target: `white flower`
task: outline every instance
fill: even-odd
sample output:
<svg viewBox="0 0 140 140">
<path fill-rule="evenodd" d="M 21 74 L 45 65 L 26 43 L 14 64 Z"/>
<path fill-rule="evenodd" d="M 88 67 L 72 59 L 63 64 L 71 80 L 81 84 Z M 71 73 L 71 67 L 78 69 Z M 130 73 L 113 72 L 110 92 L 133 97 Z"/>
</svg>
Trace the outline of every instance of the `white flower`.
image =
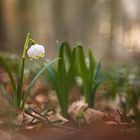
<svg viewBox="0 0 140 140">
<path fill-rule="evenodd" d="M 37 44 L 32 45 L 28 50 L 27 53 L 31 60 L 34 59 L 38 59 L 45 56 L 45 50 L 44 46 Z"/>
</svg>

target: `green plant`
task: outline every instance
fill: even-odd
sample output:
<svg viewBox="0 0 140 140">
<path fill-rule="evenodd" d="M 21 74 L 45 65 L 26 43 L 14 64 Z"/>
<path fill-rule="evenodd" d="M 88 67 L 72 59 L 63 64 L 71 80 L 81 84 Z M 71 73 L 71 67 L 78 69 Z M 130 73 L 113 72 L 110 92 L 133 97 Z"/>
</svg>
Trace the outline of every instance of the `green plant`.
<svg viewBox="0 0 140 140">
<path fill-rule="evenodd" d="M 20 65 L 18 75 L 17 73 L 18 79 L 17 81 L 16 81 L 13 76 L 11 70 L 10 72 L 10 67 L 5 63 L 4 59 L 0 56 L 0 64 L 1 64 L 8 75 L 10 80 L 11 86 L 12 84 L 13 92 L 14 92 L 12 96 L 9 95 L 6 91 L 2 85 L 1 84 L 1 89 L 4 96 L 9 102 L 10 103 L 17 109 L 23 110 L 25 106 L 26 101 L 32 88 L 34 84 L 41 74 L 45 71 L 47 67 L 53 63 L 58 60 L 58 58 L 45 65 L 36 75 L 31 82 L 28 87 L 26 91 L 24 92 L 23 88 L 24 78 L 24 74 L 25 60 L 27 52 L 29 56 L 32 59 L 38 59 L 38 58 L 43 56 L 45 51 L 44 50 L 43 46 L 35 44 L 35 41 L 31 38 L 29 33 L 28 32 L 25 43 L 22 57 Z M 33 45 L 28 49 L 28 48 L 30 41 Z"/>
<path fill-rule="evenodd" d="M 76 74 L 75 67 L 75 49 L 71 50 L 71 49 L 68 43 L 66 42 L 59 42 L 58 41 L 57 46 L 59 50 L 59 55 L 57 56 L 61 59 L 58 62 L 57 67 L 56 69 L 52 67 L 51 66 L 47 67 L 48 73 L 51 80 L 52 81 L 55 88 L 58 100 L 60 105 L 61 110 L 61 114 L 62 112 L 63 116 L 67 116 L 67 112 L 69 100 L 69 94 L 71 89 L 74 82 L 75 74 Z"/>
<path fill-rule="evenodd" d="M 75 62 L 76 60 L 76 65 L 77 75 L 81 77 L 83 82 L 83 85 L 82 85 L 85 98 L 86 102 L 87 102 L 89 107 L 94 107 L 95 101 L 95 96 L 97 89 L 102 82 L 105 81 L 108 76 L 102 73 L 101 68 L 101 62 L 100 62 L 97 64 L 94 59 L 93 54 L 91 50 L 92 49 L 89 49 L 88 56 L 88 61 L 86 64 L 86 59 L 83 49 L 84 48 L 80 45 L 79 44 L 76 48 L 76 52 L 75 54 L 76 58 Z"/>
<path fill-rule="evenodd" d="M 134 116 L 136 120 L 140 121 L 140 116 L 139 118 L 140 112 L 139 106 L 140 94 L 140 80 L 139 73 L 137 69 L 134 71 L 133 69 L 135 68 L 128 68 L 130 69 L 126 68 L 128 69 L 125 68 L 123 72 L 123 85 L 119 86 L 120 87 L 118 92 L 119 96 L 123 99 L 123 102 L 119 101 L 121 102 L 121 106 L 123 110 L 124 111 L 128 113 L 132 113 L 134 114 L 130 114 Z M 121 76 L 121 81 L 122 79 L 122 74 Z"/>
<path fill-rule="evenodd" d="M 58 99 L 61 109 L 62 114 L 65 116 L 67 115 L 67 112 L 69 100 L 69 94 L 72 87 L 74 83 L 77 76 L 81 78 L 83 83 L 82 86 L 86 102 L 88 103 L 89 107 L 94 107 L 95 94 L 96 94 L 97 89 L 102 82 L 107 79 L 107 75 L 104 75 L 101 71 L 101 63 L 96 64 L 94 59 L 93 56 L 91 49 L 89 49 L 88 58 L 89 63 L 86 63 L 86 58 L 83 49 L 84 48 L 80 45 L 78 45 L 72 49 L 70 47 L 67 42 L 64 42 L 60 43 L 60 41 L 57 45 L 57 46 L 59 49 L 59 54 L 58 56 L 60 59 L 58 63 L 56 68 L 50 66 L 47 68 L 49 76 L 55 88 Z"/>
<path fill-rule="evenodd" d="M 114 100 L 118 97 L 120 97 L 116 99 L 119 99 L 119 104 L 121 109 L 123 113 L 124 114 L 129 116 L 130 117 L 135 118 L 140 124 L 140 111 L 139 107 L 140 95 L 140 77 L 139 68 L 138 70 L 137 66 L 129 67 L 124 66 L 122 67 L 115 67 L 112 72 L 109 80 L 107 81 L 106 85 L 107 89 L 108 87 L 106 95 L 108 99 L 110 98 Z"/>
</svg>

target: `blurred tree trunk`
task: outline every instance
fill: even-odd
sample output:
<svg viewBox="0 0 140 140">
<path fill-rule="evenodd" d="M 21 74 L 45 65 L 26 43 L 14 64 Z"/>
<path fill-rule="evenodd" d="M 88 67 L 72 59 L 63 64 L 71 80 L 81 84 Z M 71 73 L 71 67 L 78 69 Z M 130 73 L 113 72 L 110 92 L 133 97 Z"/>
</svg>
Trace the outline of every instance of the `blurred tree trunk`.
<svg viewBox="0 0 140 140">
<path fill-rule="evenodd" d="M 3 0 L 0 0 L 0 42 L 1 46 L 0 44 L 0 49 L 6 48 L 2 45 L 4 45 L 4 42 L 3 42 L 5 39 L 4 24 L 4 20 L 3 11 L 4 6 L 3 8 Z"/>
<path fill-rule="evenodd" d="M 115 1 L 117 0 L 110 0 L 110 24 L 111 22 L 110 26 L 111 24 L 110 31 L 110 37 L 109 44 L 108 48 L 109 46 L 108 50 L 107 55 L 110 60 L 114 55 L 114 42 L 113 44 L 114 40 L 114 34 L 116 19 L 116 2 Z"/>
<path fill-rule="evenodd" d="M 94 14 L 93 9 L 95 2 L 95 0 L 79 0 L 75 1 L 73 0 L 72 7 L 74 4 L 75 8 L 75 13 L 73 13 L 74 21 L 72 21 L 73 25 L 72 24 L 73 30 L 69 31 L 70 33 L 71 31 L 71 35 L 75 34 L 73 35 L 75 36 L 71 36 L 75 42 L 79 41 L 83 41 L 81 42 L 87 45 L 89 45 L 88 43 L 89 33 L 91 30 L 91 26 L 93 26 L 94 18 Z"/>
<path fill-rule="evenodd" d="M 25 38 L 28 32 L 32 32 L 31 31 L 35 25 L 35 21 L 33 25 L 33 20 L 35 16 L 34 10 L 33 6 L 35 1 L 25 0 L 17 0 L 16 5 L 16 12 L 15 14 L 17 18 L 16 22 L 17 24 L 18 38 L 17 42 L 18 40 L 18 46 L 23 46 L 24 44 Z M 21 50 L 24 48 L 20 47 Z"/>
<path fill-rule="evenodd" d="M 53 1 L 53 22 L 56 33 L 56 39 L 58 39 L 62 40 L 66 39 L 73 43 L 74 42 L 81 41 L 86 44 L 87 43 L 89 39 L 88 38 L 89 32 L 91 32 L 91 26 L 93 26 L 94 19 L 94 15 L 93 8 L 96 1 L 97 0 L 80 0 L 74 1 L 76 0 L 67 1 L 62 0 L 58 1 Z M 61 36 L 63 37 L 60 37 Z"/>
<path fill-rule="evenodd" d="M 86 33 L 84 39 L 85 37 L 85 44 L 91 45 L 90 44 L 89 42 L 92 42 L 90 40 L 94 39 L 92 38 L 94 37 L 90 37 L 92 31 L 92 27 L 96 26 L 95 25 L 96 15 L 98 12 L 96 14 L 95 9 L 96 0 L 87 0 L 85 4 L 86 6 L 85 13 L 84 11 L 85 15 L 85 26 L 86 24 L 85 33 Z"/>
<path fill-rule="evenodd" d="M 54 15 L 55 17 L 54 11 L 54 7 L 53 9 L 54 3 L 54 1 L 52 0 L 42 0 L 41 2 L 37 0 L 36 1 L 36 8 L 35 10 L 37 11 L 36 16 L 38 17 L 36 21 L 37 26 L 36 27 L 38 28 L 34 28 L 34 29 L 36 33 L 34 36 L 38 39 L 39 39 L 40 42 L 43 43 L 43 44 L 46 48 L 48 53 L 47 54 L 48 57 L 52 57 L 54 56 L 55 58 L 56 54 L 56 46 L 55 48 L 56 43 L 56 39 L 59 39 L 56 36 L 57 32 L 58 33 L 56 28 L 54 30 L 54 27 L 56 27 L 55 23 L 53 22 L 54 20 Z"/>
<path fill-rule="evenodd" d="M 114 60 L 115 58 L 115 47 L 117 47 L 115 43 L 116 43 L 115 40 L 115 33 L 114 35 L 115 31 L 116 25 L 118 21 L 117 16 L 117 9 L 120 7 L 117 7 L 118 2 L 115 0 L 110 0 L 108 1 L 110 12 L 109 11 L 110 15 L 110 33 L 108 45 L 106 46 L 105 57 L 108 61 L 108 63 Z"/>
<path fill-rule="evenodd" d="M 52 3 L 52 8 L 53 16 L 52 14 L 53 18 L 53 25 L 55 33 L 55 39 L 58 40 L 67 40 L 67 30 L 65 20 L 65 16 L 64 12 L 65 13 L 64 9 L 65 3 L 64 4 L 65 0 L 58 0 L 60 1 L 56 0 L 53 0 Z"/>
</svg>

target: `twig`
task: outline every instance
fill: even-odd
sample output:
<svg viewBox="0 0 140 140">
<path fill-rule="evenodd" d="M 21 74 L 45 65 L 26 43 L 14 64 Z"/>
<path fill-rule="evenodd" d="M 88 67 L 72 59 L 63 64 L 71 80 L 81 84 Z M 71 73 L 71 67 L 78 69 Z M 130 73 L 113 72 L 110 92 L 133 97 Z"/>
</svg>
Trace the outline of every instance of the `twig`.
<svg viewBox="0 0 140 140">
<path fill-rule="evenodd" d="M 33 119 L 37 119 L 41 121 L 45 121 L 43 119 L 39 117 L 32 114 L 26 110 L 25 109 L 25 113 L 30 116 L 34 118 Z M 33 121 L 34 120 L 32 120 L 32 121 Z"/>
</svg>

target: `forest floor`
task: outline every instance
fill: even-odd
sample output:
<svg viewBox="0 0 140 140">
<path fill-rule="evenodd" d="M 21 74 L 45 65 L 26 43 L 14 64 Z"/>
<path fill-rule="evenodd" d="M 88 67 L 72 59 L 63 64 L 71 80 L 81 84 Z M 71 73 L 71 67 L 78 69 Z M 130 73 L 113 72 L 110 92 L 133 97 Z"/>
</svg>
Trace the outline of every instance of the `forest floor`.
<svg viewBox="0 0 140 140">
<path fill-rule="evenodd" d="M 0 98 L 0 140 L 31 140 L 29 139 L 38 140 L 69 140 L 73 139 L 88 140 L 128 140 L 139 140 L 140 136 L 138 126 L 136 122 L 132 120 L 119 110 L 119 108 L 116 110 L 112 109 L 112 111 L 108 111 L 104 112 L 97 109 L 88 108 L 86 104 L 82 101 L 74 101 L 70 106 L 68 112 L 69 112 L 69 116 L 67 119 L 61 116 L 58 110 L 59 110 L 58 104 L 54 96 L 47 96 L 40 81 L 38 81 L 35 86 L 32 92 L 37 91 L 40 93 L 36 95 L 32 94 L 27 103 L 30 108 L 24 112 L 18 112 L 15 117 L 13 113 L 14 109 L 6 101 L 1 95 Z M 0 73 L 0 81 L 5 85 L 7 90 L 10 94 L 10 85 L 7 84 L 7 78 L 4 73 Z M 51 102 L 51 106 L 55 106 L 55 110 L 44 109 Z M 83 110 L 83 118 L 77 118 L 77 112 Z"/>
</svg>

